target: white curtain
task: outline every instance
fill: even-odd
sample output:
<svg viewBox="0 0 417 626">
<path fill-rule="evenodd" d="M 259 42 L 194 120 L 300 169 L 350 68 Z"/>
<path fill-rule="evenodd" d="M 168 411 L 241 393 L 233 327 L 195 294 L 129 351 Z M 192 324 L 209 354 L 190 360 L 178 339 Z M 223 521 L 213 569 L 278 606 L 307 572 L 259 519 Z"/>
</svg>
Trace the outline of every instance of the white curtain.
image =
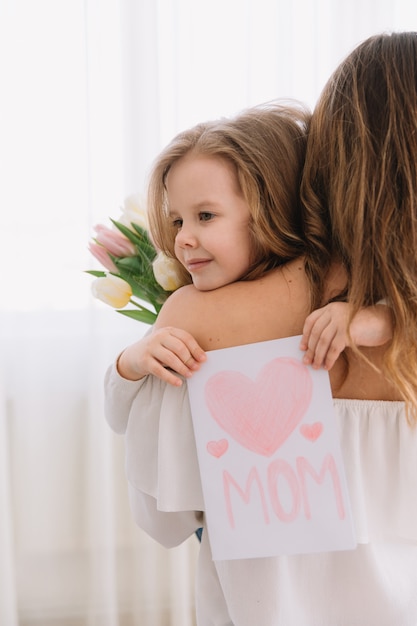
<svg viewBox="0 0 417 626">
<path fill-rule="evenodd" d="M 414 0 L 353 0 L 344 3 L 328 0 L 95 0 L 0 0 L 0 559 L 0 626 L 192 626 L 194 622 L 193 584 L 198 542 L 193 536 L 186 544 L 168 552 L 133 525 L 127 502 L 122 439 L 111 432 L 103 418 L 102 382 L 106 367 L 126 344 L 141 336 L 146 328 L 92 300 L 90 293 L 91 278 L 82 272 L 95 266 L 86 249 L 94 224 L 117 216 L 125 196 L 144 191 L 147 172 L 156 153 L 177 131 L 205 119 L 231 114 L 247 106 L 280 96 L 302 100 L 312 107 L 327 77 L 345 54 L 368 35 L 385 30 L 417 30 L 417 11 Z"/>
</svg>

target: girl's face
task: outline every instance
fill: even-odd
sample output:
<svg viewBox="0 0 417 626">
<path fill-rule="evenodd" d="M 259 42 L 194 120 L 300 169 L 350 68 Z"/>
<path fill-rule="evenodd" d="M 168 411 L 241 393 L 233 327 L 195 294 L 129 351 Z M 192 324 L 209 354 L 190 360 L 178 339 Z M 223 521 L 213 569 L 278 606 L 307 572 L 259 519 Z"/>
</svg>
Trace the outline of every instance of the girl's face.
<svg viewBox="0 0 417 626">
<path fill-rule="evenodd" d="M 199 155 L 189 153 L 175 162 L 168 172 L 166 183 L 169 215 L 173 224 L 178 230 L 175 241 L 175 253 L 178 259 L 190 273 L 195 287 L 203 291 L 215 289 L 240 279 L 250 267 L 253 255 L 249 228 L 250 214 L 249 208 L 239 187 L 236 174 L 232 165 L 226 160 L 218 157 Z"/>
</svg>

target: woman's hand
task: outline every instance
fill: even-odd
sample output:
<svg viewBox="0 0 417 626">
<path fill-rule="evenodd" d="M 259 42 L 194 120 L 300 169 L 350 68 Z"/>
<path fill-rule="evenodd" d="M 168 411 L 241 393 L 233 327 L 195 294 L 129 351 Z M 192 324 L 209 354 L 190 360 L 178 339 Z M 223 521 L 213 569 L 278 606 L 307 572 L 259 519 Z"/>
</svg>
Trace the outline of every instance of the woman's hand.
<svg viewBox="0 0 417 626">
<path fill-rule="evenodd" d="M 175 386 L 179 386 L 183 383 L 176 373 L 186 378 L 191 377 L 192 373 L 198 370 L 202 362 L 206 361 L 206 355 L 190 333 L 180 329 L 171 327 L 156 328 L 149 334 L 125 349 L 120 356 L 117 363 L 117 368 L 120 375 L 129 380 L 139 380 L 150 373 L 165 382 Z"/>
</svg>

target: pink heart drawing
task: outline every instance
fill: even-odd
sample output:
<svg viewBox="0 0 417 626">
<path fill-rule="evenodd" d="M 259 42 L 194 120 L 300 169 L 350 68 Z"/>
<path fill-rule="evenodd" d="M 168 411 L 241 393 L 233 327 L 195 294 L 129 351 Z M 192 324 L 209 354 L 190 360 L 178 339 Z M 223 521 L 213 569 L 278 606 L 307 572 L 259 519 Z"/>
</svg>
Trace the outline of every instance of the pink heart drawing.
<svg viewBox="0 0 417 626">
<path fill-rule="evenodd" d="M 226 371 L 218 372 L 207 381 L 205 389 L 205 398 L 207 406 L 213 418 L 233 439 L 246 448 L 264 456 L 270 456 L 284 443 L 301 421 L 311 401 L 312 389 L 312 379 L 307 367 L 293 358 L 285 357 L 272 360 L 263 367 L 254 381 L 238 371 Z"/>
<path fill-rule="evenodd" d="M 323 431 L 323 424 L 320 422 L 316 422 L 312 424 L 305 424 L 301 425 L 300 430 L 300 434 L 308 440 L 312 442 L 316 441 L 319 438 Z"/>
<path fill-rule="evenodd" d="M 225 439 L 221 439 L 217 441 L 209 441 L 207 444 L 207 451 L 213 456 L 217 458 L 219 458 L 227 451 L 228 447 L 228 441 Z"/>
</svg>

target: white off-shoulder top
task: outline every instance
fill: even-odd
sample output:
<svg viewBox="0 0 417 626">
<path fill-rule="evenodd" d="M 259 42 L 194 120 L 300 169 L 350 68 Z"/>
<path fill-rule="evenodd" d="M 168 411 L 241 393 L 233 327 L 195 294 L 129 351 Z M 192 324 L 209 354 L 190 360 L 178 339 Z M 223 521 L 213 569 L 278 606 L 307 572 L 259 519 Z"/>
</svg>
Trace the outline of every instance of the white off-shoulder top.
<svg viewBox="0 0 417 626">
<path fill-rule="evenodd" d="M 207 533 L 203 533 L 196 584 L 197 626 L 417 626 L 417 429 L 408 425 L 403 402 L 334 399 L 358 546 L 352 551 L 213 562 Z M 113 430 L 125 437 L 126 469 L 132 511 L 137 524 L 166 547 L 178 545 L 204 524 L 204 504 L 186 384 L 176 388 L 150 376 L 136 382 L 123 379 L 113 364 L 107 372 L 105 381 L 106 419 Z"/>
</svg>

